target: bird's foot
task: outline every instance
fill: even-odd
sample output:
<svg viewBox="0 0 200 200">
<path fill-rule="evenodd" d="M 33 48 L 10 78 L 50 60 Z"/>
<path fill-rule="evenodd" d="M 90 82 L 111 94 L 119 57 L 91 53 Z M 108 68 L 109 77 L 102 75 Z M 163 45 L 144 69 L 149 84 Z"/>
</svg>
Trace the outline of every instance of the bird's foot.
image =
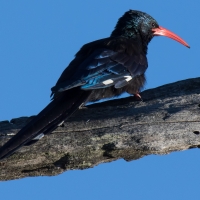
<svg viewBox="0 0 200 200">
<path fill-rule="evenodd" d="M 138 93 L 136 93 L 136 95 L 135 93 L 133 97 L 134 101 L 143 101 L 143 100 L 140 94 Z"/>
</svg>

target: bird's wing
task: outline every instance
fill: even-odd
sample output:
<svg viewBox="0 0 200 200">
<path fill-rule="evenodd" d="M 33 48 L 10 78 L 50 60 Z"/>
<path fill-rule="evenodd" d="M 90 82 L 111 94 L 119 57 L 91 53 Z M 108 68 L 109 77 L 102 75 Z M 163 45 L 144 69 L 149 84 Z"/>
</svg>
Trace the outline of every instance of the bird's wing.
<svg viewBox="0 0 200 200">
<path fill-rule="evenodd" d="M 130 43 L 125 39 L 119 39 L 107 38 L 84 45 L 77 54 L 75 58 L 64 71 L 58 81 L 55 87 L 52 88 L 53 94 L 53 101 L 43 109 L 40 113 L 5 144 L 0 149 L 0 160 L 10 155 L 22 146 L 26 144 L 39 135 L 43 134 L 47 134 L 51 132 L 64 120 L 70 117 L 79 107 L 83 103 L 87 100 L 91 93 L 91 90 L 101 88 L 112 86 L 119 88 L 125 86 L 132 78 L 145 72 L 147 65 L 146 56 L 139 51 L 134 43 Z"/>
<path fill-rule="evenodd" d="M 56 84 L 52 89 L 53 93 L 61 92 L 67 90 L 80 86 L 81 90 L 90 90 L 104 88 L 112 86 L 116 88 L 120 88 L 125 86 L 131 80 L 135 77 L 142 74 L 146 71 L 147 67 L 147 60 L 145 55 L 139 54 L 133 55 L 129 55 L 125 52 L 119 52 L 109 49 L 105 48 L 97 49 L 89 56 L 78 66 L 77 71 L 72 77 L 66 80 Z"/>
</svg>

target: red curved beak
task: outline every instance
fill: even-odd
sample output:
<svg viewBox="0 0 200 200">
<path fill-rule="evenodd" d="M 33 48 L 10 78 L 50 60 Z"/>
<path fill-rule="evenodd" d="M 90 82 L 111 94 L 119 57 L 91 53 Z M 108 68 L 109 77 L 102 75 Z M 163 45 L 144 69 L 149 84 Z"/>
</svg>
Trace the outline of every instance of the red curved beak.
<svg viewBox="0 0 200 200">
<path fill-rule="evenodd" d="M 191 47 L 181 38 L 177 35 L 170 31 L 160 26 L 157 28 L 152 29 L 154 37 L 155 36 L 165 36 L 175 40 L 180 43 L 184 45 L 189 48 Z"/>
</svg>

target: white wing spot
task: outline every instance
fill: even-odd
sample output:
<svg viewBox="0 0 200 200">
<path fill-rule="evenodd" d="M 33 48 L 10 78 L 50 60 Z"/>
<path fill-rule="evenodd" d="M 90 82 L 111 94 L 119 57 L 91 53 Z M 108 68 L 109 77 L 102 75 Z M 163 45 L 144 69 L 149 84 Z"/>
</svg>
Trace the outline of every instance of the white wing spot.
<svg viewBox="0 0 200 200">
<path fill-rule="evenodd" d="M 101 82 L 105 85 L 107 85 L 113 83 L 113 80 L 112 79 L 108 79 L 108 80 Z"/>
<path fill-rule="evenodd" d="M 43 138 L 45 136 L 43 135 L 45 134 L 41 133 L 34 138 L 31 140 L 39 140 Z"/>
<path fill-rule="evenodd" d="M 58 126 L 62 126 L 64 122 L 63 120 L 62 122 L 57 125 Z"/>
<path fill-rule="evenodd" d="M 123 77 L 127 79 L 125 79 L 127 82 L 131 80 L 133 78 L 130 76 L 125 76 Z"/>
</svg>

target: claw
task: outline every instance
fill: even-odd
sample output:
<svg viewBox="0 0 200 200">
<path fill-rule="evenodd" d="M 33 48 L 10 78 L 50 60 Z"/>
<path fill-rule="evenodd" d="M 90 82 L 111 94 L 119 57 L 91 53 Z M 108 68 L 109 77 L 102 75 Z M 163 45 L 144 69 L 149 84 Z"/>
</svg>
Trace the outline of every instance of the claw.
<svg viewBox="0 0 200 200">
<path fill-rule="evenodd" d="M 136 95 L 135 93 L 133 97 L 135 101 L 143 101 L 143 100 L 139 93 L 136 93 Z"/>
</svg>

